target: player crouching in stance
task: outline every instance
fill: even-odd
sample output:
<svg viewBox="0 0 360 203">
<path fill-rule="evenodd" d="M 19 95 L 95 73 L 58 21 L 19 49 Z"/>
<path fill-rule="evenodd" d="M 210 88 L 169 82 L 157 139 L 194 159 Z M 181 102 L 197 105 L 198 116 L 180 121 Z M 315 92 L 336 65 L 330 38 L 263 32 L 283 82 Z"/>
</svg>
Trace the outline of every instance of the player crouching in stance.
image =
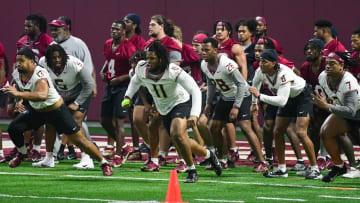
<svg viewBox="0 0 360 203">
<path fill-rule="evenodd" d="M 109 176 L 113 174 L 112 168 L 102 156 L 94 144 L 87 140 L 76 123 L 68 109 L 64 104 L 63 100 L 54 87 L 47 71 L 39 66 L 36 65 L 35 56 L 31 49 L 26 48 L 20 50 L 16 56 L 16 68 L 13 73 L 13 78 L 16 86 L 10 86 L 4 87 L 4 92 L 19 99 L 29 100 L 30 108 L 16 117 L 10 124 L 8 128 L 9 135 L 17 148 L 18 152 L 16 156 L 9 163 L 9 167 L 18 167 L 26 155 L 26 148 L 24 144 L 24 140 L 23 133 L 28 130 L 36 129 L 45 124 L 53 125 L 57 132 L 66 134 L 70 140 L 82 150 L 101 163 L 101 167 L 104 175 Z M 47 152 L 46 158 L 53 158 L 52 152 Z"/>
<path fill-rule="evenodd" d="M 222 171 L 220 164 L 215 154 L 201 146 L 195 141 L 188 137 L 187 128 L 195 125 L 200 114 L 201 108 L 201 92 L 193 78 L 184 71 L 178 66 L 169 62 L 169 55 L 165 47 L 159 41 L 154 41 L 148 46 L 146 56 L 147 61 L 140 61 L 137 66 L 135 74 L 131 80 L 123 101 L 121 106 L 128 107 L 131 99 L 141 86 L 145 86 L 149 91 L 153 98 L 157 109 L 161 117 L 165 127 L 176 147 L 184 159 L 188 167 L 187 169 L 188 175 L 184 183 L 192 183 L 197 181 L 198 177 L 196 169 L 193 162 L 192 153 L 209 159 L 217 175 L 220 176 Z M 189 115 L 190 113 L 190 118 L 186 119 Z M 190 100 L 190 94 L 192 98 Z"/>
<path fill-rule="evenodd" d="M 325 70 L 320 74 L 318 79 L 322 92 L 315 91 L 314 100 L 314 104 L 319 108 L 327 111 L 331 113 L 324 122 L 321 127 L 320 134 L 324 145 L 327 151 L 330 155 L 334 163 L 332 170 L 322 178 L 322 181 L 327 182 L 331 182 L 338 176 L 346 173 L 347 171 L 346 164 L 340 159 L 339 144 L 337 138 L 339 136 L 343 136 L 346 132 L 350 137 L 353 133 L 357 138 L 359 130 L 358 129 L 360 118 L 360 106 L 359 104 L 360 98 L 359 94 L 360 88 L 356 78 L 350 73 L 344 70 L 344 60 L 334 53 L 330 53 L 326 58 Z M 353 177 L 359 176 L 357 172 Z"/>
<path fill-rule="evenodd" d="M 264 177 L 287 177 L 288 175 L 286 168 L 285 157 L 285 146 L 284 135 L 292 117 L 296 117 L 296 133 L 303 145 L 310 162 L 309 170 L 306 171 L 306 179 L 318 179 L 322 177 L 317 164 L 313 144 L 307 134 L 308 127 L 310 118 L 309 114 L 312 110 L 311 95 L 311 87 L 306 85 L 305 80 L 298 76 L 289 68 L 282 64 L 279 64 L 277 54 L 274 49 L 265 49 L 260 58 L 260 69 L 257 70 L 254 77 L 253 82 L 254 87 L 249 87 L 249 91 L 253 94 L 253 101 L 252 110 L 258 109 L 257 102 L 258 99 L 263 102 L 271 105 L 279 107 L 276 117 L 274 130 L 275 146 L 278 157 L 279 164 L 278 169 L 271 172 L 265 172 Z M 270 91 L 276 96 L 270 96 L 259 93 L 258 89 L 263 83 L 267 84 Z"/>
</svg>

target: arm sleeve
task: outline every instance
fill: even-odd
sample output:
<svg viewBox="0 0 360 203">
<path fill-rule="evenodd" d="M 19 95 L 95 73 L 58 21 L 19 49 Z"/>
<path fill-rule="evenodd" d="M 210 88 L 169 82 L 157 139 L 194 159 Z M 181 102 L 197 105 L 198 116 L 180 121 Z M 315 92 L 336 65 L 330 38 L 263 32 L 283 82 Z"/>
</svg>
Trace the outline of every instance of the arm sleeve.
<svg viewBox="0 0 360 203">
<path fill-rule="evenodd" d="M 255 74 L 254 78 L 253 79 L 253 83 L 252 85 L 257 88 L 257 89 L 259 92 L 260 93 L 262 83 L 261 82 L 260 75 L 258 74 L 258 70 Z M 258 99 L 253 95 L 252 96 L 252 104 L 256 104 L 258 103 Z"/>
<path fill-rule="evenodd" d="M 234 82 L 237 87 L 237 93 L 235 97 L 235 100 L 233 106 L 239 108 L 241 108 L 240 107 L 245 96 L 248 91 L 247 88 L 247 84 L 243 77 L 242 76 L 239 70 L 236 70 L 231 73 L 231 76 Z"/>
<path fill-rule="evenodd" d="M 330 112 L 340 117 L 350 118 L 355 117 L 357 111 L 358 105 L 358 96 L 356 92 L 357 91 L 351 91 L 344 95 L 344 105 L 342 106 L 338 106 L 330 104 L 329 109 Z"/>
<path fill-rule="evenodd" d="M 135 74 L 131 79 L 125 94 L 125 97 L 129 97 L 131 100 L 133 97 L 139 89 L 141 85 L 140 81 L 137 76 L 136 73 Z"/>
<path fill-rule="evenodd" d="M 92 93 L 95 86 L 95 82 L 89 71 L 84 68 L 83 67 L 79 73 L 79 77 L 82 87 L 80 94 L 78 96 L 75 101 L 80 105 L 84 103 L 88 98 L 92 96 Z"/>
<path fill-rule="evenodd" d="M 208 77 L 206 77 L 207 83 L 207 91 L 206 104 L 211 104 L 215 96 L 216 92 L 216 88 L 214 84 L 212 83 Z"/>
<path fill-rule="evenodd" d="M 291 84 L 292 83 L 288 82 L 287 83 L 280 85 L 279 90 L 278 88 L 277 95 L 275 96 L 269 96 L 264 94 L 260 94 L 260 101 L 265 102 L 265 103 L 280 107 L 284 107 L 286 104 L 288 100 L 290 94 L 290 90 Z"/>
<path fill-rule="evenodd" d="M 199 88 L 193 78 L 188 74 L 183 71 L 179 74 L 179 76 L 177 80 L 180 85 L 192 96 L 192 105 L 190 115 L 193 116 L 199 117 L 201 112 L 201 105 L 202 103 L 201 98 L 202 100 L 201 92 Z"/>
<path fill-rule="evenodd" d="M 180 62 L 182 61 L 181 52 L 177 51 L 171 51 L 170 53 L 169 51 L 170 62 Z"/>
</svg>

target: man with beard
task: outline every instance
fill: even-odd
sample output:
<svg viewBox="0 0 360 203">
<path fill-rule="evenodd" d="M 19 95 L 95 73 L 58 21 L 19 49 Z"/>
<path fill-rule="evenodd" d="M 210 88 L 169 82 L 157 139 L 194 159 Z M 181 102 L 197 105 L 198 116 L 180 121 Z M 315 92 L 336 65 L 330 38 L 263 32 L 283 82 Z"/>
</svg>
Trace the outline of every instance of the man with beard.
<svg viewBox="0 0 360 203">
<path fill-rule="evenodd" d="M 284 52 L 283 49 L 280 45 L 275 39 L 268 36 L 267 34 L 268 30 L 268 26 L 267 22 L 265 18 L 261 16 L 257 16 L 255 19 L 257 23 L 255 38 L 255 42 L 260 38 L 269 38 L 273 43 L 275 47 L 276 52 L 277 50 L 278 55 L 282 56 Z"/>
<path fill-rule="evenodd" d="M 141 22 L 139 16 L 138 16 L 134 13 L 129 13 L 124 17 L 124 21 L 126 25 L 125 37 L 136 47 L 136 50 L 142 50 L 144 49 L 145 41 L 140 35 L 141 33 L 140 24 Z"/>
</svg>

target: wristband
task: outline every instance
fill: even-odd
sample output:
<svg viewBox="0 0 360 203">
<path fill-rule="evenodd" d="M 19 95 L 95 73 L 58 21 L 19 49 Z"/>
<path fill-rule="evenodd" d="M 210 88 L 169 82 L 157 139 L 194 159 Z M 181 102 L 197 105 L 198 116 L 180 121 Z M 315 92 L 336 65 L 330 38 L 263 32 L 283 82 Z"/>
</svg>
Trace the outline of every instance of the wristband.
<svg viewBox="0 0 360 203">
<path fill-rule="evenodd" d="M 260 94 L 258 91 L 258 95 L 257 93 L 256 98 L 258 98 L 259 100 Z"/>
<path fill-rule="evenodd" d="M 130 104 L 130 99 L 127 98 L 123 100 L 121 104 L 122 107 L 126 106 Z"/>
</svg>

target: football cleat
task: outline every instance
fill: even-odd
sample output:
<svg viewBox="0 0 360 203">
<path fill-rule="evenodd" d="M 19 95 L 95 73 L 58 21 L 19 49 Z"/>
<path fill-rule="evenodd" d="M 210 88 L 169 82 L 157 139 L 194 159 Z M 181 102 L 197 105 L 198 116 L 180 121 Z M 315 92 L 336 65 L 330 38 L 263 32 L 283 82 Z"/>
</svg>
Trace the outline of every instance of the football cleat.
<svg viewBox="0 0 360 203">
<path fill-rule="evenodd" d="M 275 169 L 277 170 L 274 170 L 270 172 L 271 171 L 266 171 L 263 175 L 264 177 L 273 178 L 287 178 L 288 176 L 288 175 L 287 171 L 283 172 L 279 169 Z"/>
<path fill-rule="evenodd" d="M 77 155 L 75 151 L 73 152 L 69 152 L 65 155 L 64 159 L 68 160 L 72 160 L 77 159 Z"/>
<path fill-rule="evenodd" d="M 34 163 L 32 163 L 33 168 L 34 167 L 47 168 L 54 168 L 55 166 L 54 159 L 53 157 L 49 158 L 45 157 L 44 159 L 38 162 Z"/>
<path fill-rule="evenodd" d="M 194 169 L 188 171 L 188 175 L 185 180 L 184 183 L 193 183 L 197 182 L 198 178 L 197 171 Z"/>
<path fill-rule="evenodd" d="M 187 170 L 187 166 L 185 162 L 184 161 L 180 161 L 176 168 L 174 169 L 176 169 L 178 173 L 185 173 Z"/>
<path fill-rule="evenodd" d="M 345 174 L 347 171 L 346 164 L 345 162 L 342 168 L 341 168 L 335 165 L 333 167 L 331 171 L 322 178 L 322 181 L 325 182 L 332 182 L 337 176 Z"/>
<path fill-rule="evenodd" d="M 8 161 L 12 160 L 14 157 L 15 159 L 15 157 L 18 152 L 17 148 L 15 146 L 6 157 L 5 155 L 5 159 Z"/>
<path fill-rule="evenodd" d="M 210 163 L 213 168 L 214 168 L 215 172 L 218 175 L 216 176 L 220 176 L 222 172 L 222 168 L 220 163 L 214 152 L 210 151 Z"/>
<path fill-rule="evenodd" d="M 126 162 L 128 158 L 128 157 L 132 151 L 132 147 L 128 145 L 125 146 L 127 147 L 123 147 L 122 150 L 121 154 L 120 156 L 122 160 L 122 164 L 126 163 Z"/>
<path fill-rule="evenodd" d="M 15 167 L 19 166 L 24 159 L 25 159 L 26 155 L 19 152 L 18 152 L 14 158 L 9 162 L 9 167 L 15 168 Z"/>
<path fill-rule="evenodd" d="M 120 156 L 115 155 L 115 156 L 111 163 L 111 166 L 115 168 L 120 167 L 121 167 L 121 166 L 123 162 Z"/>
<path fill-rule="evenodd" d="M 253 169 L 253 172 L 265 172 L 270 170 L 269 167 L 269 165 L 264 162 L 259 162 L 257 166 Z"/>
<path fill-rule="evenodd" d="M 360 178 L 360 171 L 353 167 L 350 167 L 349 171 L 347 173 L 342 175 L 342 177 L 347 178 Z"/>
<path fill-rule="evenodd" d="M 2 163 L 6 162 L 6 159 L 2 156 L 0 156 L 0 163 Z"/>
<path fill-rule="evenodd" d="M 304 171 L 306 169 L 306 165 L 305 165 L 304 161 L 297 161 L 297 163 L 289 170 L 294 171 Z"/>
<path fill-rule="evenodd" d="M 311 169 L 311 166 L 310 168 L 309 166 L 310 170 L 305 171 L 307 172 L 305 178 L 308 179 L 322 179 L 323 176 L 322 175 L 320 171 L 321 170 L 315 169 L 317 170 Z"/>
<path fill-rule="evenodd" d="M 318 166 L 320 170 L 324 170 L 327 169 L 326 166 L 326 158 L 324 157 L 318 157 L 317 162 Z"/>
<path fill-rule="evenodd" d="M 159 165 L 160 166 L 165 166 L 166 165 L 166 161 L 165 157 L 161 156 L 163 155 L 158 155 Z"/>
<path fill-rule="evenodd" d="M 93 169 L 94 167 L 93 161 L 90 157 L 89 155 L 85 154 L 83 155 L 85 156 L 82 156 L 80 163 L 76 164 L 73 165 L 74 168 L 79 169 Z"/>
<path fill-rule="evenodd" d="M 29 156 L 29 160 L 36 162 L 34 161 L 40 161 L 42 157 L 39 151 L 38 151 L 34 149 L 30 150 Z"/>
<path fill-rule="evenodd" d="M 256 159 L 255 153 L 252 151 L 251 152 L 246 159 L 246 160 L 250 162 L 254 162 Z"/>
<path fill-rule="evenodd" d="M 110 164 L 109 163 L 105 163 L 101 165 L 101 166 L 103 173 L 104 176 L 109 176 L 113 175 L 113 170 Z"/>
<path fill-rule="evenodd" d="M 140 151 L 139 150 L 135 150 L 137 151 L 133 151 L 128 157 L 128 160 L 142 160 L 142 156 Z"/>
<path fill-rule="evenodd" d="M 159 171 L 159 165 L 155 164 L 154 162 L 150 160 L 147 165 L 141 168 L 141 171 L 148 172 Z"/>
</svg>

